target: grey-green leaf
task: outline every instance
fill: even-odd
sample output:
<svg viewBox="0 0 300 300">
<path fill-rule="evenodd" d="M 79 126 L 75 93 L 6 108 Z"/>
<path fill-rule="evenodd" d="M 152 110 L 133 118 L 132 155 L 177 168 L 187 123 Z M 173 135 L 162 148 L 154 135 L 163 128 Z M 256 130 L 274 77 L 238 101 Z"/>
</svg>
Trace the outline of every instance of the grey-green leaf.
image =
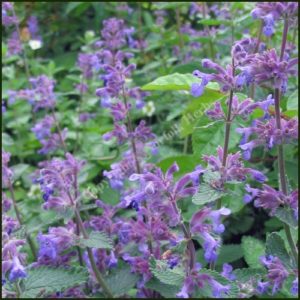
<svg viewBox="0 0 300 300">
<path fill-rule="evenodd" d="M 268 235 L 267 234 L 266 245 L 266 254 L 268 255 L 272 255 L 278 257 L 283 263 L 286 267 L 290 268 L 294 267 L 293 266 L 290 256 L 286 250 L 284 241 L 280 236 L 280 235 L 274 232 Z"/>
<path fill-rule="evenodd" d="M 276 210 L 275 216 L 282 221 L 292 227 L 295 228 L 298 226 L 298 223 L 296 219 L 295 218 L 294 212 L 292 209 L 285 207 L 286 208 L 281 207 Z"/>
<path fill-rule="evenodd" d="M 258 280 L 258 279 L 263 277 L 266 273 L 266 270 L 262 268 L 243 268 L 241 269 L 237 269 L 233 271 L 233 273 L 236 277 L 236 280 L 242 282 L 246 282 L 252 279 Z"/>
<path fill-rule="evenodd" d="M 199 205 L 204 205 L 204 204 L 212 202 L 218 199 L 222 196 L 226 194 L 226 193 L 219 191 L 213 188 L 208 184 L 206 183 L 202 183 L 199 188 L 199 191 L 193 196 L 192 200 L 194 204 Z"/>
<path fill-rule="evenodd" d="M 156 260 L 152 257 L 150 260 L 150 269 L 153 275 L 164 284 L 173 285 L 180 287 L 181 287 L 182 284 L 185 277 L 185 273 L 183 269 L 179 267 L 176 267 L 172 269 L 170 269 L 166 262 L 161 260 Z"/>
<path fill-rule="evenodd" d="M 43 267 L 34 268 L 27 270 L 27 277 L 23 281 L 24 285 L 24 289 L 21 295 L 21 298 L 34 298 L 48 295 L 55 292 L 60 292 L 72 287 L 85 283 L 88 279 L 88 273 L 86 269 L 81 267 L 68 269 L 64 268 L 57 268 L 47 267 L 43 266 Z"/>
<path fill-rule="evenodd" d="M 115 297 L 121 296 L 125 294 L 132 288 L 133 288 L 139 279 L 139 276 L 131 272 L 130 267 L 125 266 L 127 267 L 118 270 L 113 274 L 112 274 L 107 277 L 106 278 L 106 282 L 109 288 Z"/>
<path fill-rule="evenodd" d="M 244 254 L 245 259 L 248 265 L 252 268 L 261 268 L 263 267 L 261 263 L 260 262 L 260 257 L 264 255 L 265 255 L 265 245 L 259 240 L 250 236 L 244 236 L 242 239 L 242 247 Z"/>
<path fill-rule="evenodd" d="M 103 249 L 111 249 L 113 248 L 113 244 L 111 239 L 108 237 L 106 233 L 93 231 L 90 234 L 88 239 L 82 238 L 79 240 L 80 246 L 85 247 Z"/>
</svg>

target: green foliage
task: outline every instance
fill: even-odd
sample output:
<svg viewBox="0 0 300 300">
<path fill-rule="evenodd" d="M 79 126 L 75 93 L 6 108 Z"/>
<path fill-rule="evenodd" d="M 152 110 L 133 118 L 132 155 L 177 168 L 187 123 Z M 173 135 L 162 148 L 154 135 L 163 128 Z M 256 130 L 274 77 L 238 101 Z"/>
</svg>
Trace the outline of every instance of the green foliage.
<svg viewBox="0 0 300 300">
<path fill-rule="evenodd" d="M 275 216 L 283 222 L 294 228 L 298 227 L 298 223 L 296 219 L 295 218 L 294 212 L 292 209 L 285 207 L 286 208 L 281 208 L 281 207 L 276 210 Z"/>
<path fill-rule="evenodd" d="M 213 188 L 208 184 L 206 183 L 204 183 L 200 185 L 199 190 L 193 197 L 192 199 L 193 203 L 197 205 L 201 205 L 201 206 L 207 203 L 209 203 L 214 201 L 225 195 L 225 193 L 221 191 L 219 191 Z"/>
<path fill-rule="evenodd" d="M 129 290 L 135 286 L 139 279 L 139 275 L 132 273 L 129 266 L 126 266 L 126 267 L 119 269 L 112 274 L 105 278 L 107 285 L 112 293 L 113 293 L 114 297 L 119 297 L 126 294 Z"/>
<path fill-rule="evenodd" d="M 266 245 L 266 254 L 275 256 L 279 258 L 284 264 L 287 267 L 292 268 L 292 264 L 290 256 L 286 250 L 284 241 L 280 236 L 280 235 L 276 233 L 272 233 L 268 235 L 267 234 Z"/>
<path fill-rule="evenodd" d="M 212 277 L 218 282 L 223 285 L 229 285 L 230 289 L 228 293 L 222 295 L 223 297 L 221 298 L 236 298 L 238 295 L 239 290 L 238 287 L 234 281 L 230 281 L 215 271 L 214 270 L 206 269 L 201 269 L 200 272 L 202 274 L 206 274 Z M 213 297 L 210 284 L 205 283 L 204 288 L 198 289 L 199 293 L 198 291 L 197 297 L 213 298 Z"/>
<path fill-rule="evenodd" d="M 150 269 L 153 275 L 164 284 L 176 286 L 181 287 L 184 279 L 185 277 L 185 273 L 183 268 L 177 266 L 172 269 L 170 269 L 166 261 L 158 260 L 157 260 L 152 257 L 150 259 Z"/>
<path fill-rule="evenodd" d="M 214 154 L 218 145 L 223 145 L 224 142 L 225 130 L 223 122 L 215 121 L 217 122 L 212 122 L 204 115 L 197 123 L 195 127 L 194 131 L 192 135 L 192 143 L 193 151 L 194 155 L 200 156 L 200 157 L 204 154 Z M 229 152 L 236 146 L 239 141 L 240 137 L 237 135 L 232 135 L 229 141 Z M 232 129 L 233 133 L 237 125 L 233 124 L 232 123 Z"/>
<path fill-rule="evenodd" d="M 245 282 L 249 281 L 252 279 L 256 281 L 265 276 L 267 272 L 264 268 L 244 268 L 242 269 L 237 269 L 233 271 L 233 274 L 236 275 L 237 281 L 242 282 L 242 283 Z"/>
<path fill-rule="evenodd" d="M 216 266 L 221 266 L 225 263 L 231 263 L 243 257 L 243 250 L 241 245 L 239 244 L 224 244 L 226 245 L 222 245 L 220 250 L 216 264 Z"/>
<path fill-rule="evenodd" d="M 181 290 L 180 289 L 179 287 L 175 285 L 171 285 L 165 284 L 161 282 L 157 279 L 156 278 L 152 278 L 151 280 L 146 283 L 146 288 L 159 292 L 164 298 L 175 298 L 177 293 Z"/>
<path fill-rule="evenodd" d="M 242 250 L 243 248 L 244 257 L 249 267 L 254 268 L 258 268 L 262 267 L 259 258 L 265 254 L 265 245 L 259 240 L 250 236 L 243 236 L 242 241 Z"/>
<path fill-rule="evenodd" d="M 184 90 L 189 91 L 192 84 L 201 82 L 199 79 L 191 74 L 186 74 L 174 73 L 174 74 L 163 76 L 157 78 L 153 81 L 147 84 L 142 87 L 142 90 L 149 91 L 177 91 Z M 216 85 L 212 84 L 208 84 L 207 87 L 208 90 L 216 90 Z"/>
<path fill-rule="evenodd" d="M 99 232 L 93 231 L 89 234 L 89 238 L 88 239 L 82 238 L 79 240 L 79 244 L 81 247 L 85 247 L 103 249 L 112 249 L 113 245 L 112 244 L 112 240 L 108 237 L 106 233 L 102 232 Z"/>
<path fill-rule="evenodd" d="M 21 298 L 34 298 L 48 295 L 55 292 L 61 292 L 67 289 L 75 286 L 80 285 L 86 282 L 88 278 L 88 273 L 86 269 L 81 267 L 65 269 L 67 268 L 57 268 L 47 267 L 41 266 L 43 267 L 32 268 L 28 270 L 28 275 L 23 281 L 24 287 L 22 291 Z"/>
</svg>

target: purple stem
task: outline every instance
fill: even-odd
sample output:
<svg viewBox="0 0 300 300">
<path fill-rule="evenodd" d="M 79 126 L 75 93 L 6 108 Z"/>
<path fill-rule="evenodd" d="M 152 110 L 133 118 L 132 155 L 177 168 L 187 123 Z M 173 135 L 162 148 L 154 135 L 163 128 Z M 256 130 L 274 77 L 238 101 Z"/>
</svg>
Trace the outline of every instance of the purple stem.
<svg viewBox="0 0 300 300">
<path fill-rule="evenodd" d="M 287 186 L 286 177 L 283 146 L 281 143 L 278 147 L 278 164 L 280 179 L 280 188 L 285 195 L 288 195 L 288 190 Z M 295 263 L 298 264 L 298 254 L 296 246 L 292 238 L 290 227 L 284 222 L 284 228 L 287 238 L 289 244 L 292 252 Z M 280 92 L 277 87 L 275 90 L 275 113 L 276 123 L 277 129 L 281 130 L 281 125 L 280 102 Z M 286 17 L 284 20 L 284 27 L 282 39 L 280 58 L 281 62 L 283 59 L 287 40 L 288 26 L 288 20 Z"/>
</svg>

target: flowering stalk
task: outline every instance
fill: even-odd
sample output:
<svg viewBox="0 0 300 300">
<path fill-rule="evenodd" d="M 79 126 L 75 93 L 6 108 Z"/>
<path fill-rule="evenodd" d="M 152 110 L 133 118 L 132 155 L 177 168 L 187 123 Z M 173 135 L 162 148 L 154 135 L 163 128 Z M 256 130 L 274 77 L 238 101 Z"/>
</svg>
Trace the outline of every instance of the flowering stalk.
<svg viewBox="0 0 300 300">
<path fill-rule="evenodd" d="M 258 52 L 261 41 L 261 38 L 264 25 L 263 21 L 261 19 L 261 23 L 259 28 L 257 42 L 253 53 L 257 53 Z M 255 84 L 253 83 L 251 83 L 250 88 L 249 97 L 253 99 L 255 95 Z"/>
<path fill-rule="evenodd" d="M 99 284 L 102 288 L 105 293 L 109 298 L 113 298 L 113 295 L 110 290 L 106 284 L 106 283 L 98 269 L 94 259 L 93 254 L 91 248 L 89 248 L 87 247 L 88 256 L 94 273 L 97 280 Z M 75 214 L 76 220 L 81 232 L 82 232 L 84 238 L 88 239 L 88 235 L 83 225 L 82 218 L 81 220 L 80 214 L 77 207 L 75 209 Z"/>
<path fill-rule="evenodd" d="M 231 124 L 232 120 L 231 119 L 231 114 L 233 98 L 233 89 L 231 89 L 230 92 L 228 106 L 228 110 L 226 120 L 225 134 L 223 158 L 222 163 L 223 167 L 225 167 L 228 153 L 228 149 L 230 137 Z M 220 209 L 222 205 L 222 200 L 220 197 L 217 201 L 217 209 Z M 235 73 L 234 66 L 234 60 L 232 57 L 232 75 L 234 78 L 234 71 Z"/>
<path fill-rule="evenodd" d="M 13 187 L 10 179 L 8 179 L 8 186 L 10 191 L 11 197 L 13 204 L 14 209 L 19 225 L 22 226 L 23 224 L 20 212 L 18 208 L 14 194 Z M 30 247 L 31 251 L 33 255 L 33 258 L 36 259 L 36 252 L 34 244 L 30 236 L 25 229 L 25 233 L 27 241 Z"/>
<path fill-rule="evenodd" d="M 131 143 L 133 152 L 134 155 L 137 172 L 139 175 L 141 172 L 141 170 L 137 155 L 137 151 L 135 141 L 134 135 L 131 139 Z M 133 132 L 133 128 L 132 124 L 129 109 L 126 115 L 127 121 L 127 126 L 129 133 L 131 133 Z M 125 107 L 129 107 L 128 106 L 127 98 L 125 92 L 124 85 L 123 83 L 122 89 L 122 93 L 123 99 L 125 106 Z"/>
<path fill-rule="evenodd" d="M 67 152 L 67 148 L 65 144 L 59 124 L 57 120 L 55 112 L 53 108 L 51 108 L 51 113 L 54 120 L 55 125 L 57 129 L 60 141 L 64 149 L 65 154 Z"/>
<path fill-rule="evenodd" d="M 287 184 L 285 174 L 284 154 L 283 149 L 283 145 L 279 143 L 278 148 L 278 164 L 280 179 L 280 188 L 285 195 L 289 194 L 288 193 Z M 276 123 L 277 129 L 281 130 L 281 125 L 280 102 L 280 92 L 278 88 L 275 88 L 275 113 Z M 284 229 L 295 261 L 298 265 L 298 255 L 296 246 L 293 241 L 290 229 L 288 225 L 284 223 Z M 288 20 L 286 17 L 284 20 L 284 27 L 282 39 L 280 58 L 282 62 L 284 55 L 287 39 L 288 27 Z"/>
</svg>

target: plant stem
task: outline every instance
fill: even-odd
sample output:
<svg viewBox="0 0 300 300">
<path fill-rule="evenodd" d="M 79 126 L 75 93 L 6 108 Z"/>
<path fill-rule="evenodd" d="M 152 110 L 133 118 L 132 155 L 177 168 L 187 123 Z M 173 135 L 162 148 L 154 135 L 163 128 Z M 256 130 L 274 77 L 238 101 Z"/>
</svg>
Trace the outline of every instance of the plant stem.
<svg viewBox="0 0 300 300">
<path fill-rule="evenodd" d="M 62 132 L 59 124 L 57 120 L 55 112 L 53 108 L 51 108 L 51 113 L 54 120 L 55 125 L 57 129 L 60 140 L 63 147 L 64 152 L 67 153 L 67 148 L 62 136 Z"/>
<path fill-rule="evenodd" d="M 27 55 L 26 52 L 25 46 L 22 42 L 21 44 L 22 46 L 22 59 L 25 70 L 26 77 L 29 84 L 30 84 L 30 76 L 31 78 L 30 72 Z M 18 23 L 15 23 L 16 33 L 17 31 L 18 37 L 21 43 L 21 35 L 20 30 Z M 17 19 L 16 12 L 15 14 L 14 5 L 12 8 L 12 12 L 13 16 Z M 32 107 L 32 116 L 34 122 L 35 120 L 35 113 Z"/>
<path fill-rule="evenodd" d="M 103 290 L 106 295 L 110 298 L 114 298 L 112 293 L 108 287 L 104 279 L 99 271 L 95 262 L 91 248 L 87 247 L 87 249 L 89 260 L 91 264 L 92 269 L 99 284 Z M 75 209 L 75 216 L 81 232 L 82 232 L 84 238 L 87 239 L 88 237 L 88 235 L 83 225 L 83 223 L 81 219 L 80 214 L 77 207 Z"/>
<path fill-rule="evenodd" d="M 286 174 L 285 170 L 284 157 L 283 145 L 279 143 L 278 148 L 278 165 L 280 180 L 280 188 L 284 195 L 288 195 L 288 191 L 286 179 L 285 174 Z M 281 130 L 281 126 L 280 103 L 280 92 L 277 87 L 275 90 L 275 113 L 276 125 L 277 129 Z M 287 238 L 289 244 L 293 255 L 294 260 L 298 265 L 298 255 L 296 246 L 292 238 L 290 227 L 284 223 L 284 228 Z M 288 26 L 288 20 L 286 17 L 284 20 L 284 27 L 282 39 L 280 58 L 281 62 L 283 59 L 287 40 Z"/>
<path fill-rule="evenodd" d="M 180 222 L 180 226 L 183 232 L 186 239 L 188 240 L 187 249 L 189 252 L 189 263 L 188 274 L 192 269 L 193 271 L 196 261 L 195 249 L 194 244 L 192 240 L 190 231 L 188 229 L 184 224 L 183 220 L 181 218 Z M 169 194 L 171 204 L 176 213 L 179 214 L 175 199 L 174 200 L 171 194 Z"/>
<path fill-rule="evenodd" d="M 258 33 L 257 42 L 253 53 L 257 53 L 259 49 L 259 46 L 261 42 L 262 31 L 264 23 L 263 24 L 263 20 L 261 20 L 261 21 Z M 252 99 L 254 99 L 255 93 L 255 85 L 253 82 L 250 86 L 249 97 Z"/>
<path fill-rule="evenodd" d="M 225 167 L 228 153 L 228 150 L 230 138 L 231 122 L 232 122 L 231 118 L 231 114 L 233 97 L 233 90 L 230 90 L 229 100 L 228 105 L 228 110 L 226 119 L 225 136 L 223 151 L 223 153 L 222 166 Z M 222 204 L 222 200 L 220 197 L 217 201 L 217 209 L 220 209 Z"/>
<path fill-rule="evenodd" d="M 20 286 L 18 282 L 19 281 L 15 282 L 16 294 L 16 298 L 20 298 L 21 292 Z"/>
<path fill-rule="evenodd" d="M 179 44 L 180 50 L 182 50 L 184 46 L 183 35 L 182 37 L 181 30 L 181 25 L 180 12 L 179 8 L 177 8 L 175 9 L 176 17 L 176 22 L 177 32 L 179 39 Z"/>
<path fill-rule="evenodd" d="M 14 193 L 13 187 L 11 181 L 9 180 L 8 182 L 9 188 L 14 209 L 19 225 L 22 226 L 23 224 L 20 212 L 18 208 Z M 26 227 L 25 229 L 25 233 L 26 239 L 28 243 L 32 253 L 34 260 L 38 259 L 37 258 L 35 247 L 30 235 L 27 232 Z"/>
<path fill-rule="evenodd" d="M 82 87 L 84 83 L 84 79 L 83 74 L 80 83 L 80 95 L 79 99 L 78 116 L 79 125 L 76 129 L 76 140 L 74 150 L 74 152 L 76 152 L 80 143 L 79 142 L 79 136 L 80 120 L 79 122 L 80 115 L 82 111 L 83 94 Z"/>
<path fill-rule="evenodd" d="M 124 86 L 123 84 L 122 90 L 124 105 L 125 103 L 126 108 L 128 108 L 127 117 L 127 126 L 129 133 L 133 133 L 133 128 L 130 115 L 129 109 L 127 101 L 127 98 L 125 92 Z M 137 172 L 138 173 L 140 174 L 141 172 L 141 170 L 138 159 L 136 146 L 134 137 L 131 138 L 131 143 L 134 156 Z"/>
</svg>

